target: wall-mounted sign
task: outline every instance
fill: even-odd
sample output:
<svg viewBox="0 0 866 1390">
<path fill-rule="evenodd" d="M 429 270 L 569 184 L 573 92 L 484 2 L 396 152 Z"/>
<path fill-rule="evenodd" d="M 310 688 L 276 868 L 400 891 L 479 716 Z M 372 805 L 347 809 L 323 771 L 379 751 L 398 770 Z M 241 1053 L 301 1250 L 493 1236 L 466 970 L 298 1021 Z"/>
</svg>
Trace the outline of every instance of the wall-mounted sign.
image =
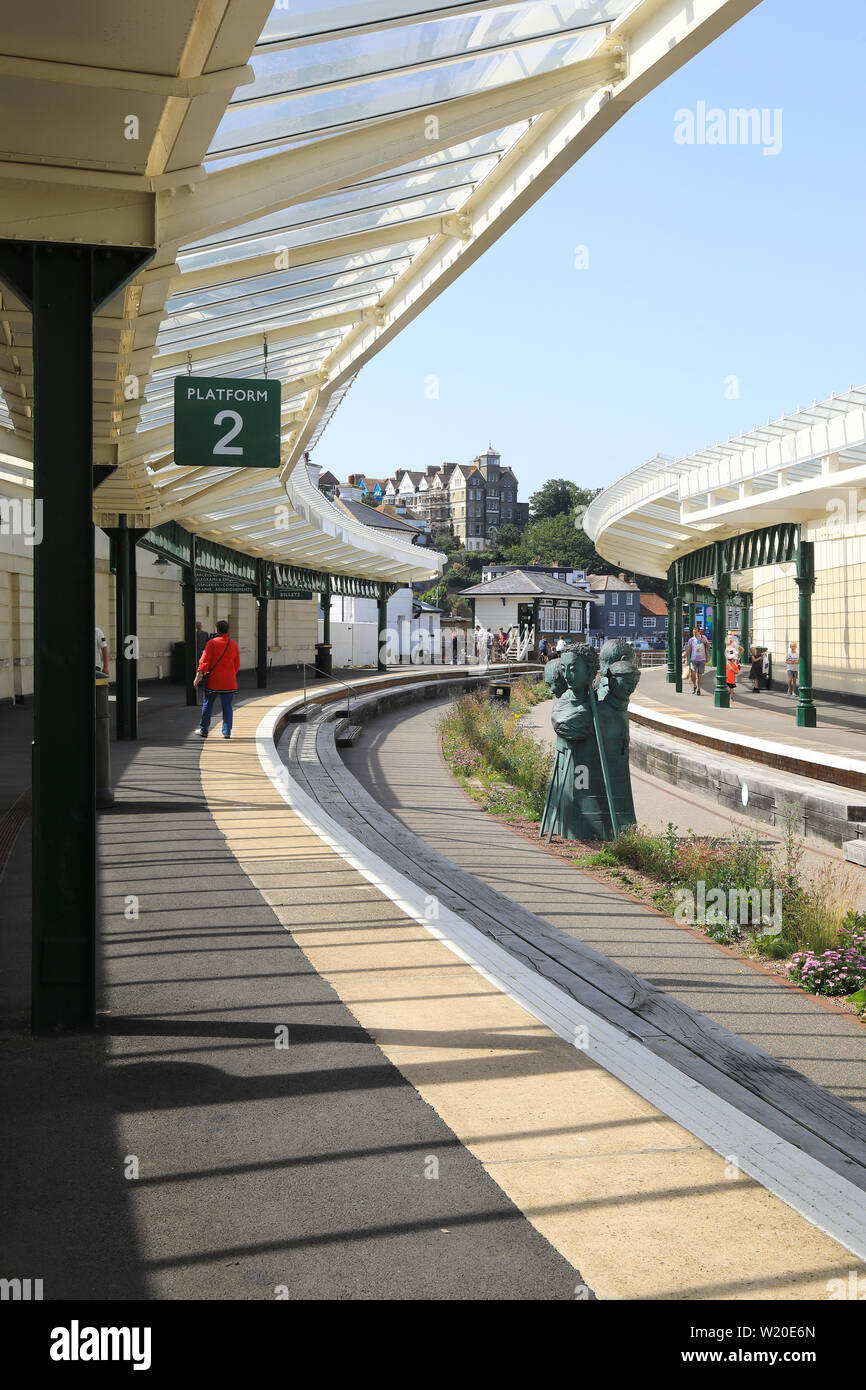
<svg viewBox="0 0 866 1390">
<path fill-rule="evenodd" d="M 181 375 L 175 378 L 174 395 L 174 460 L 180 467 L 243 467 L 278 468 L 280 463 L 280 419 L 281 387 L 278 379 L 210 378 Z"/>
</svg>

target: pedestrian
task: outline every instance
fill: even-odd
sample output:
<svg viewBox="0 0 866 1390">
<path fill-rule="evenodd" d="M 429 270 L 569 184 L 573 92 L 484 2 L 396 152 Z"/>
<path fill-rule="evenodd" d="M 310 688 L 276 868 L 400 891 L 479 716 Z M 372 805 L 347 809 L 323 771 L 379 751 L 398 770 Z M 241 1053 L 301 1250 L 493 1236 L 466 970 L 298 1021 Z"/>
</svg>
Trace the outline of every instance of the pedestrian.
<svg viewBox="0 0 866 1390">
<path fill-rule="evenodd" d="M 456 631 L 452 634 L 452 664 L 457 664 L 458 656 L 458 637 Z"/>
<path fill-rule="evenodd" d="M 565 637 L 560 637 L 556 644 L 556 652 L 557 656 L 561 656 L 565 649 L 567 644 Z"/>
<path fill-rule="evenodd" d="M 547 640 L 543 635 L 539 641 L 538 648 L 539 658 L 542 664 L 546 665 L 548 658 L 548 645 Z"/>
<path fill-rule="evenodd" d="M 759 681 L 763 671 L 763 657 L 756 645 L 750 646 L 750 653 L 751 661 L 749 674 L 752 681 L 752 687 L 753 693 L 758 693 L 759 689 Z"/>
<path fill-rule="evenodd" d="M 703 631 L 699 626 L 695 626 L 692 637 L 688 641 L 686 645 L 690 666 L 694 673 L 693 693 L 699 697 L 702 693 L 702 685 L 708 657 L 708 643 Z"/>
<path fill-rule="evenodd" d="M 203 682 L 205 686 L 199 730 L 199 734 L 203 739 L 207 738 L 217 695 L 220 699 L 222 718 L 222 734 L 224 739 L 230 739 L 233 721 L 233 696 L 237 689 L 236 675 L 240 665 L 239 647 L 229 635 L 229 623 L 225 620 L 219 620 L 216 626 L 216 635 L 208 640 L 200 659 L 194 683 L 196 687 Z"/>
<path fill-rule="evenodd" d="M 494 637 L 492 629 L 487 629 L 484 634 L 485 638 L 486 654 L 487 662 L 488 666 L 492 664 L 493 656 L 493 649 Z"/>
<path fill-rule="evenodd" d="M 105 635 L 101 628 L 95 625 L 95 670 L 96 674 L 105 675 L 109 675 L 108 654 L 108 649 Z"/>
<path fill-rule="evenodd" d="M 683 645 L 682 652 L 682 659 L 686 666 L 686 670 L 689 678 L 693 695 L 695 691 L 695 670 L 691 660 L 691 656 L 688 637 L 686 638 Z"/>
<path fill-rule="evenodd" d="M 726 675 L 726 683 L 731 699 L 733 699 L 737 676 L 740 669 L 740 659 L 741 649 L 738 639 L 730 640 L 725 653 Z"/>
<path fill-rule="evenodd" d="M 212 634 L 209 633 L 204 630 L 201 621 L 196 621 L 196 656 L 197 662 L 200 660 L 206 645 Z"/>
<path fill-rule="evenodd" d="M 498 660 L 505 661 L 507 643 L 508 641 L 507 635 L 501 625 L 497 637 Z"/>
<path fill-rule="evenodd" d="M 799 656 L 798 651 L 798 644 L 795 640 L 789 643 L 786 658 L 787 694 L 798 695 Z"/>
</svg>

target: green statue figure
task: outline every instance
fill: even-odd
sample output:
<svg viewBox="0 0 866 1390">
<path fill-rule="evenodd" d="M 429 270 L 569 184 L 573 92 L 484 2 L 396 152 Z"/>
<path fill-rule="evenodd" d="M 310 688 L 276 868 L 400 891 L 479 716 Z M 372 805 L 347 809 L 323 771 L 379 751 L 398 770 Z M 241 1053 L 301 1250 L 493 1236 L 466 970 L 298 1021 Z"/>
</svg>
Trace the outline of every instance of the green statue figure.
<svg viewBox="0 0 866 1390">
<path fill-rule="evenodd" d="M 547 662 L 545 667 L 544 678 L 554 697 L 558 698 L 565 693 L 567 686 L 561 670 L 561 659 L 557 657 Z"/>
<path fill-rule="evenodd" d="M 630 776 L 628 702 L 640 679 L 635 651 L 624 638 L 608 640 L 602 647 L 600 657 L 600 672 L 596 684 L 598 722 L 604 748 L 610 787 L 613 797 L 618 832 L 636 823 Z"/>
<path fill-rule="evenodd" d="M 594 840 L 607 838 L 604 807 L 605 793 L 592 712 L 590 687 L 599 667 L 598 653 L 589 645 L 568 646 L 557 663 L 549 663 L 544 676 L 554 692 L 566 687 L 552 708 L 551 720 L 556 736 L 556 755 L 538 836 L 555 834 L 566 839 Z M 549 676 L 550 667 L 555 664 L 560 668 Z"/>
<path fill-rule="evenodd" d="M 635 821 L 629 765 L 628 701 L 640 678 L 633 649 L 621 638 L 604 643 L 600 656 L 590 645 L 576 644 L 566 649 L 558 663 L 550 663 L 544 676 L 557 698 L 550 718 L 557 737 L 556 754 L 539 834 L 577 840 L 609 840 Z M 611 798 L 616 822 L 611 818 Z M 560 669 L 549 672 L 554 664 Z"/>
</svg>

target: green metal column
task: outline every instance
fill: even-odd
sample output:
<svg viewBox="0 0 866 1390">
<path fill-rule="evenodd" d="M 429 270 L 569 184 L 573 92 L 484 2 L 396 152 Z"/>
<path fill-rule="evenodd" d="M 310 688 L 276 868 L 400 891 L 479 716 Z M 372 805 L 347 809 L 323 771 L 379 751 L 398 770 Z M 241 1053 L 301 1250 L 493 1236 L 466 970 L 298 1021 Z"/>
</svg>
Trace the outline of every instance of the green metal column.
<svg viewBox="0 0 866 1390">
<path fill-rule="evenodd" d="M 257 613 L 257 661 L 256 666 L 257 688 L 262 689 L 267 687 L 268 613 L 268 596 L 266 562 L 260 559 L 257 563 L 258 577 L 258 593 L 256 597 Z"/>
<path fill-rule="evenodd" d="M 331 641 L 331 582 L 329 574 L 325 579 L 325 587 L 322 595 L 323 617 L 323 635 L 322 640 L 324 644 L 330 645 Z"/>
<path fill-rule="evenodd" d="M 667 683 L 676 683 L 680 660 L 680 650 L 676 645 L 676 624 L 669 621 L 668 628 L 667 661 L 667 672 L 666 679 Z M 679 605 L 679 596 L 676 585 L 675 568 L 671 567 L 667 574 L 667 600 L 669 614 L 674 614 Z"/>
<path fill-rule="evenodd" d="M 136 543 L 143 533 L 128 527 L 126 515 L 120 515 L 118 526 L 114 532 L 116 562 L 115 585 L 115 638 L 116 740 L 131 741 L 138 738 L 137 699 L 137 678 L 138 656 Z"/>
<path fill-rule="evenodd" d="M 387 664 L 384 658 L 386 654 L 384 643 L 387 630 L 387 608 L 386 585 L 382 581 L 379 585 L 377 609 L 378 646 L 377 653 L 377 668 L 380 672 L 387 670 Z"/>
<path fill-rule="evenodd" d="M 744 651 L 744 658 L 748 656 L 749 648 L 749 633 L 750 629 L 749 616 L 749 603 L 744 595 L 740 618 L 740 641 Z"/>
<path fill-rule="evenodd" d="M 798 553 L 796 582 L 799 590 L 799 695 L 795 721 L 799 727 L 815 727 L 817 723 L 817 712 L 813 702 L 812 681 L 812 619 L 811 602 L 815 587 L 814 542 L 801 540 Z"/>
<path fill-rule="evenodd" d="M 688 636 L 691 636 L 695 627 L 696 617 L 696 606 L 695 602 L 689 602 L 687 606 Z"/>
<path fill-rule="evenodd" d="M 674 599 L 673 611 L 669 613 L 668 629 L 670 633 L 673 624 L 674 641 L 673 654 L 676 662 L 675 673 L 675 689 L 677 693 L 682 693 L 682 670 L 683 666 L 682 655 L 683 607 L 682 595 L 678 592 Z"/>
<path fill-rule="evenodd" d="M 184 678 L 186 706 L 195 706 L 197 702 L 197 694 L 194 682 L 198 662 L 196 631 L 195 540 L 193 536 L 191 543 L 191 564 L 182 568 L 182 593 L 184 636 Z"/>
<path fill-rule="evenodd" d="M 724 563 L 720 554 L 715 573 L 715 588 L 713 614 L 713 653 L 716 672 L 716 683 L 714 695 L 714 707 L 719 708 L 730 708 L 730 695 L 726 681 L 726 663 L 725 659 L 727 604 L 730 591 L 730 572 L 723 568 Z"/>
<path fill-rule="evenodd" d="M 32 1027 L 35 1032 L 93 1028 L 95 1020 L 96 859 L 95 767 L 95 608 L 94 597 L 92 318 L 154 255 L 150 249 L 0 240 L 0 277 L 32 311 L 34 396 L 34 500 L 41 512 L 42 540 L 34 549 L 34 649 L 35 665 L 32 815 L 33 833 L 32 918 L 33 926 Z"/>
</svg>

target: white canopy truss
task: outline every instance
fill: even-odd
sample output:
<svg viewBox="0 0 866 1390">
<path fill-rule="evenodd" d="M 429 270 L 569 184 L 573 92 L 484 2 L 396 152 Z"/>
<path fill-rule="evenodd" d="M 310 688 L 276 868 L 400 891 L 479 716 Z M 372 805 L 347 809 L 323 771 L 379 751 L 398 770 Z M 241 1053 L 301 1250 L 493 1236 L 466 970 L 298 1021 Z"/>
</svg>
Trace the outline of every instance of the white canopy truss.
<svg viewBox="0 0 866 1390">
<path fill-rule="evenodd" d="M 583 527 L 605 559 L 639 573 L 663 577 L 676 558 L 717 540 L 783 522 L 836 521 L 848 510 L 853 496 L 855 513 L 860 504 L 858 489 L 866 487 L 866 387 L 851 389 L 677 461 L 659 456 L 622 477 L 594 499 L 583 519 Z"/>
<path fill-rule="evenodd" d="M 94 491 L 95 522 L 110 526 L 123 513 L 138 527 L 168 520 L 252 554 L 345 572 L 423 578 L 438 572 L 443 558 L 397 541 L 369 540 L 312 487 L 302 462 L 360 369 L 470 265 L 636 102 L 757 4 L 758 0 L 477 0 L 473 3 L 299 0 L 154 0 L 144 7 L 129 0 L 35 0 L 25 7 L 4 0 L 0 73 L 0 237 L 156 247 L 153 261 L 94 320 L 94 463 L 114 469 Z M 252 378 L 262 374 L 266 335 L 269 373 L 282 382 L 281 469 L 263 479 L 243 470 L 180 468 L 173 459 L 172 383 L 179 372 Z M 0 299 L 0 453 L 16 476 L 25 476 L 32 445 L 32 332 L 27 308 L 4 290 Z"/>
</svg>

